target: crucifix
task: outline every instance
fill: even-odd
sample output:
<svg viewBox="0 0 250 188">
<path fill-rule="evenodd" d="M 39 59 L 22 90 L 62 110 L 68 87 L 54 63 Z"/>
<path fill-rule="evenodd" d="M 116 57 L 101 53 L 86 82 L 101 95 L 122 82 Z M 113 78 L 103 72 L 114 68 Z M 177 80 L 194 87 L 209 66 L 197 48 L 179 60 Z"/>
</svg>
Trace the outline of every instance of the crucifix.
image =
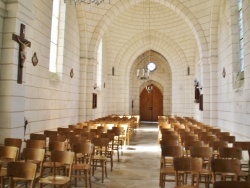
<svg viewBox="0 0 250 188">
<path fill-rule="evenodd" d="M 25 25 L 23 24 L 21 24 L 20 32 L 20 36 L 19 36 L 15 34 L 12 35 L 12 40 L 13 40 L 19 43 L 19 47 L 18 70 L 17 83 L 22 84 L 22 79 L 23 69 L 24 63 L 26 59 L 26 50 L 25 52 L 26 47 L 31 47 L 31 42 L 25 39 Z"/>
</svg>

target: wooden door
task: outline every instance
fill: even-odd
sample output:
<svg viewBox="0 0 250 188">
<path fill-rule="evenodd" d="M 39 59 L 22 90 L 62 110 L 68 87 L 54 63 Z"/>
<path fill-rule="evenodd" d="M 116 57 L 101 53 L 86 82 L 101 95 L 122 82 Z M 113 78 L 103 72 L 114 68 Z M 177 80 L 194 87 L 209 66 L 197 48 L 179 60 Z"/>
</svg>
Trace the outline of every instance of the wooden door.
<svg viewBox="0 0 250 188">
<path fill-rule="evenodd" d="M 145 88 L 144 88 L 140 95 L 140 117 L 141 121 L 158 121 L 158 116 L 164 115 L 163 114 L 163 96 L 159 88 L 154 85 L 153 84 L 153 89 L 149 94 Z"/>
</svg>

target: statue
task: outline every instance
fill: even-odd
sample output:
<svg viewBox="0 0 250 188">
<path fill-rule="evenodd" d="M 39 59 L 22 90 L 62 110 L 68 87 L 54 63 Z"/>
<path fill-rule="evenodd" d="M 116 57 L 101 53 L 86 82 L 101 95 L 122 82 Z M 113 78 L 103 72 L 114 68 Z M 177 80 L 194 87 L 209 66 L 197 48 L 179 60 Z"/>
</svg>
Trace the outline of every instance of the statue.
<svg viewBox="0 0 250 188">
<path fill-rule="evenodd" d="M 21 62 L 20 66 L 23 67 L 24 65 L 24 63 L 26 59 L 26 51 L 25 50 L 26 48 L 29 44 L 29 42 L 22 42 L 19 37 L 18 35 L 17 38 L 17 39 L 20 44 L 21 47 L 20 52 Z"/>
</svg>

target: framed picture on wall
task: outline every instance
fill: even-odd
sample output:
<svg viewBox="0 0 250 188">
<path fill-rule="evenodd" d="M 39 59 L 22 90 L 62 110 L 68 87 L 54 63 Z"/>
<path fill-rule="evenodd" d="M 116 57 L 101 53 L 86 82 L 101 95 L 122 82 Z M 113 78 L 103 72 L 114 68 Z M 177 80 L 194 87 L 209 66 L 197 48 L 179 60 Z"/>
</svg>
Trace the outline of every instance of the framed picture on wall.
<svg viewBox="0 0 250 188">
<path fill-rule="evenodd" d="M 92 102 L 92 107 L 93 109 L 97 108 L 97 94 L 95 93 L 93 93 Z"/>
</svg>

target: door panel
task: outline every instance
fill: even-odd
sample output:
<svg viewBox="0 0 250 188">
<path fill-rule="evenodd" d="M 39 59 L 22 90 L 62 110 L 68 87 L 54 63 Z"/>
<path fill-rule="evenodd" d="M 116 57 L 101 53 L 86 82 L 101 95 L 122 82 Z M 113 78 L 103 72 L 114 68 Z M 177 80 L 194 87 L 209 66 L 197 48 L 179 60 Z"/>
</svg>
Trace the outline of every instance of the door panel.
<svg viewBox="0 0 250 188">
<path fill-rule="evenodd" d="M 140 95 L 140 117 L 142 121 L 158 121 L 158 116 L 163 115 L 163 97 L 161 92 L 157 86 L 153 85 L 153 89 L 149 94 L 145 88 L 144 88 Z"/>
</svg>

